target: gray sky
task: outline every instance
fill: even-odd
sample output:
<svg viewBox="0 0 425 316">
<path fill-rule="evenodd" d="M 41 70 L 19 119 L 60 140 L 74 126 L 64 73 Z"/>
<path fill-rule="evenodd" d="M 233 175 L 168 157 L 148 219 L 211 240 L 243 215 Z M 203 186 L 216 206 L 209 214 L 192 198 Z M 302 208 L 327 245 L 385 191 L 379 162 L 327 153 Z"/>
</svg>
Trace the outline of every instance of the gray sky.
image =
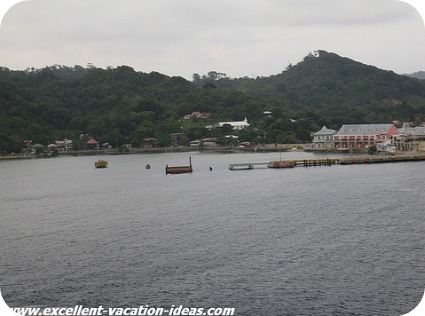
<svg viewBox="0 0 425 316">
<path fill-rule="evenodd" d="M 212 70 L 222 72 L 232 77 L 253 76 L 267 76 L 279 73 L 290 63 L 295 64 L 301 61 L 308 53 L 317 50 L 326 50 L 367 64 L 401 73 L 411 73 L 425 69 L 425 30 L 423 20 L 417 9 L 405 2 L 390 0 L 148 0 L 31 0 L 18 3 L 12 6 L 3 18 L 0 30 L 0 66 L 12 69 L 40 68 L 56 64 L 69 66 L 93 64 L 98 67 L 127 65 L 144 72 L 158 71 L 167 75 L 182 76 L 191 80 L 193 73 L 205 74 Z"/>
</svg>

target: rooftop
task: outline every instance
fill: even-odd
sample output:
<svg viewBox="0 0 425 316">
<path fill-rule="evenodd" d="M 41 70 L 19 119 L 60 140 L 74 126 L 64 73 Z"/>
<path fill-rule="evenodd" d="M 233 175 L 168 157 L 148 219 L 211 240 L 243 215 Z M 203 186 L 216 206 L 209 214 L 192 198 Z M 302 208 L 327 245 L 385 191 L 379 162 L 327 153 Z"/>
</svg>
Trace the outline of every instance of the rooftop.
<svg viewBox="0 0 425 316">
<path fill-rule="evenodd" d="M 343 125 L 340 130 L 335 134 L 337 135 L 360 135 L 381 134 L 385 134 L 395 125 L 393 124 L 351 124 L 347 125 Z"/>
<path fill-rule="evenodd" d="M 313 136 L 319 136 L 328 135 L 332 135 L 336 133 L 336 131 L 337 130 L 329 129 L 325 126 L 323 126 L 321 130 L 313 134 Z"/>
</svg>

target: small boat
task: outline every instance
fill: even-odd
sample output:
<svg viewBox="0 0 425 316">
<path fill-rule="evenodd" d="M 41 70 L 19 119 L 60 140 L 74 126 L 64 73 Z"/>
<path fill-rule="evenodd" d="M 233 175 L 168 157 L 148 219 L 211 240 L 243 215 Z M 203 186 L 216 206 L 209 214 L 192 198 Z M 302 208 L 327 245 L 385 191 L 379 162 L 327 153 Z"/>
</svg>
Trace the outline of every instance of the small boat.
<svg viewBox="0 0 425 316">
<path fill-rule="evenodd" d="M 269 168 L 294 168 L 295 164 L 293 161 L 272 161 L 266 166 Z"/>
<path fill-rule="evenodd" d="M 181 166 L 169 167 L 167 164 L 165 169 L 166 173 L 167 174 L 174 174 L 189 173 L 193 172 L 192 166 L 191 157 L 189 157 L 189 165 L 187 166 Z"/>
<path fill-rule="evenodd" d="M 103 160 L 99 160 L 95 162 L 95 168 L 107 168 L 108 166 L 108 161 Z"/>
<path fill-rule="evenodd" d="M 146 164 L 145 168 L 147 169 L 151 169 L 151 165 L 150 164 Z"/>
</svg>

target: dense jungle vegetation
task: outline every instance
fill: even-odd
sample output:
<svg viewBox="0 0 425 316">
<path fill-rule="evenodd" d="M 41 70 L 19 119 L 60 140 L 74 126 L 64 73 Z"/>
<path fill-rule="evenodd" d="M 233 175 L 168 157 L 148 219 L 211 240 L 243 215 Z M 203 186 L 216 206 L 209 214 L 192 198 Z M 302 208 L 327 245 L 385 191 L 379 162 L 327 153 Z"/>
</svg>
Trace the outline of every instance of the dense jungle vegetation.
<svg viewBox="0 0 425 316">
<path fill-rule="evenodd" d="M 88 134 L 103 143 L 120 144 L 130 143 L 134 146 L 139 147 L 145 138 L 156 138 L 158 146 L 169 146 L 173 140 L 170 134 L 179 133 L 179 145 L 188 145 L 189 141 L 206 137 L 217 137 L 221 139 L 228 134 L 236 134 L 227 126 L 210 130 L 204 127 L 219 121 L 242 120 L 247 117 L 251 127 L 237 133 L 240 141 L 297 143 L 311 141 L 311 132 L 316 132 L 324 125 L 338 130 L 342 124 L 373 123 L 388 123 L 394 121 L 421 122 L 425 120 L 425 81 L 400 75 L 370 66 L 324 51 L 317 51 L 308 55 L 298 65 L 290 65 L 281 73 L 270 77 L 244 78 L 231 79 L 225 74 L 212 71 L 205 75 L 194 74 L 192 82 L 180 77 L 171 77 L 155 72 L 148 73 L 138 72 L 128 66 L 103 69 L 90 65 L 86 67 L 77 66 L 71 67 L 55 65 L 41 69 L 28 69 L 24 71 L 14 71 L 0 67 L 0 153 L 20 152 L 26 139 L 45 145 L 52 141 L 67 138 L 77 142 L 81 134 Z M 207 119 L 184 120 L 183 116 L 194 111 L 210 112 L 211 116 Z M 264 116 L 264 111 L 272 112 L 271 117 Z"/>
</svg>

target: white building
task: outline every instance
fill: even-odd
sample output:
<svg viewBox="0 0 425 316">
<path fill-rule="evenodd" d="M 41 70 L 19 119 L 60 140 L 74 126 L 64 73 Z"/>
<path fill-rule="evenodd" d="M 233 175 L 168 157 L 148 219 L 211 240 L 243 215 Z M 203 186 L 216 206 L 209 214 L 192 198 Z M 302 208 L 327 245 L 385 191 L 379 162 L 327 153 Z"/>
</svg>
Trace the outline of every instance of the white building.
<svg viewBox="0 0 425 316">
<path fill-rule="evenodd" d="M 51 148 L 55 147 L 58 148 L 59 151 L 65 151 L 72 150 L 73 146 L 73 141 L 71 140 L 65 139 L 63 140 L 57 140 L 53 143 L 55 144 L 51 144 L 47 147 Z"/>
<path fill-rule="evenodd" d="M 315 150 L 329 150 L 334 148 L 333 136 L 338 131 L 331 129 L 329 129 L 325 126 L 323 126 L 321 130 L 313 134 L 313 138 L 312 149 Z"/>
<path fill-rule="evenodd" d="M 238 121 L 220 122 L 213 125 L 208 126 L 205 128 L 212 129 L 218 127 L 222 127 L 225 125 L 230 125 L 233 129 L 234 130 L 241 130 L 245 128 L 250 126 L 250 124 L 248 122 L 246 116 L 245 119 L 242 121 Z"/>
</svg>

